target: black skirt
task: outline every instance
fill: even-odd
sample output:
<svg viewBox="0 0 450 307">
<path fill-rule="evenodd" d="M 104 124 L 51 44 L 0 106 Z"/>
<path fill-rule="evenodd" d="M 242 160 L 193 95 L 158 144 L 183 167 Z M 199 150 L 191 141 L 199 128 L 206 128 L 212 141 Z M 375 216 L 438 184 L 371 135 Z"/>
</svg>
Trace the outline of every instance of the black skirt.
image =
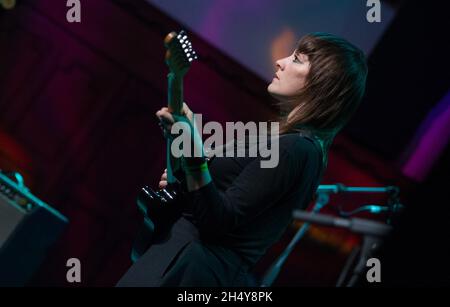
<svg viewBox="0 0 450 307">
<path fill-rule="evenodd" d="M 255 286 L 248 267 L 238 255 L 226 247 L 203 242 L 199 237 L 198 229 L 187 218 L 181 217 L 172 228 L 168 240 L 152 245 L 132 266 L 118 282 L 117 287 L 176 287 L 180 286 L 189 287 L 245 286 Z"/>
</svg>

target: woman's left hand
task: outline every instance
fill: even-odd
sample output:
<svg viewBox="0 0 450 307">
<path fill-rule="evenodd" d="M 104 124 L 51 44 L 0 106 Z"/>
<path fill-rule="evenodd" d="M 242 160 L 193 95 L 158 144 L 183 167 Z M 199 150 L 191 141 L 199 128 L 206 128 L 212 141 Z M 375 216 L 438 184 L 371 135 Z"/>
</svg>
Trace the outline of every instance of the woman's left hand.
<svg viewBox="0 0 450 307">
<path fill-rule="evenodd" d="M 156 112 L 156 116 L 160 119 L 161 126 L 165 131 L 165 132 L 170 134 L 171 129 L 173 124 L 176 122 L 185 122 L 190 123 L 191 126 L 195 125 L 194 124 L 194 118 L 193 113 L 190 109 L 186 103 L 183 103 L 183 107 L 180 115 L 175 115 L 171 113 L 167 107 L 164 107 L 160 109 L 160 110 Z"/>
<path fill-rule="evenodd" d="M 165 137 L 171 137 L 173 136 L 171 132 L 174 123 L 183 123 L 189 126 L 189 129 L 191 133 L 191 138 L 193 141 L 195 147 L 197 147 L 191 154 L 194 152 L 201 152 L 204 158 L 202 137 L 196 127 L 194 119 L 194 115 L 186 103 L 183 103 L 183 108 L 180 115 L 172 114 L 166 106 L 157 111 L 156 114 L 160 121 L 160 124 L 164 132 Z M 191 162 L 197 163 L 199 157 L 191 159 L 193 155 L 190 156 L 183 156 L 188 164 Z"/>
</svg>

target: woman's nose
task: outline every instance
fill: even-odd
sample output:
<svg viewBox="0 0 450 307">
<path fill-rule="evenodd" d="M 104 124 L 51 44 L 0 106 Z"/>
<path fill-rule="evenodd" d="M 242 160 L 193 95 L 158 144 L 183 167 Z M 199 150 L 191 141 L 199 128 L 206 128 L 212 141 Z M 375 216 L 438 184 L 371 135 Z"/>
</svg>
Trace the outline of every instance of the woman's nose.
<svg viewBox="0 0 450 307">
<path fill-rule="evenodd" d="M 279 70 L 277 69 L 283 70 L 283 60 L 281 59 L 279 60 L 278 60 L 275 62 L 276 66 L 276 70 Z"/>
</svg>

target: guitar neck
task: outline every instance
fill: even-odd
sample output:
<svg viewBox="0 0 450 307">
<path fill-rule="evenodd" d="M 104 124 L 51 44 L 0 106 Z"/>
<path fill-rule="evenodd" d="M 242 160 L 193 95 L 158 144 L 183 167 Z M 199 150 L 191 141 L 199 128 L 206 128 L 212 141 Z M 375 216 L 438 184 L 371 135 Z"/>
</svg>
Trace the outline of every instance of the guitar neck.
<svg viewBox="0 0 450 307">
<path fill-rule="evenodd" d="M 182 114 L 183 104 L 183 78 L 189 69 L 192 61 L 196 60 L 198 58 L 195 51 L 193 50 L 192 45 L 186 34 L 183 30 L 178 33 L 174 32 L 170 32 L 164 39 L 164 44 L 167 49 L 165 56 L 165 60 L 170 72 L 168 75 L 168 108 L 171 113 L 175 115 L 179 115 Z M 173 176 L 179 171 L 181 171 L 181 161 L 172 157 L 171 150 L 172 141 L 167 137 L 167 147 L 166 151 L 167 161 L 167 178 L 168 183 L 175 183 L 177 179 Z"/>
<path fill-rule="evenodd" d="M 168 78 L 168 107 L 170 112 L 176 114 L 181 114 L 182 109 L 183 105 L 183 79 L 182 77 L 178 77 L 173 73 L 169 73 Z"/>
</svg>

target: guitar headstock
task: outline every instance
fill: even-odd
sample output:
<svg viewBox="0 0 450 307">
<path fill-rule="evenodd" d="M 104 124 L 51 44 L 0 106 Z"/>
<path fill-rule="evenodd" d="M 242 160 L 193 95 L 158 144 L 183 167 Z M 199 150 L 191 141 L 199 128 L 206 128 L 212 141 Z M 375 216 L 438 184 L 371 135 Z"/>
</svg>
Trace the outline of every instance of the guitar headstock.
<svg viewBox="0 0 450 307">
<path fill-rule="evenodd" d="M 164 41 L 165 46 L 167 49 L 165 57 L 166 62 L 171 72 L 180 77 L 182 77 L 186 74 L 189 69 L 192 62 L 198 58 L 196 52 L 192 49 L 192 44 L 187 36 L 186 32 L 183 29 L 180 33 L 172 32 L 167 35 Z"/>
</svg>

